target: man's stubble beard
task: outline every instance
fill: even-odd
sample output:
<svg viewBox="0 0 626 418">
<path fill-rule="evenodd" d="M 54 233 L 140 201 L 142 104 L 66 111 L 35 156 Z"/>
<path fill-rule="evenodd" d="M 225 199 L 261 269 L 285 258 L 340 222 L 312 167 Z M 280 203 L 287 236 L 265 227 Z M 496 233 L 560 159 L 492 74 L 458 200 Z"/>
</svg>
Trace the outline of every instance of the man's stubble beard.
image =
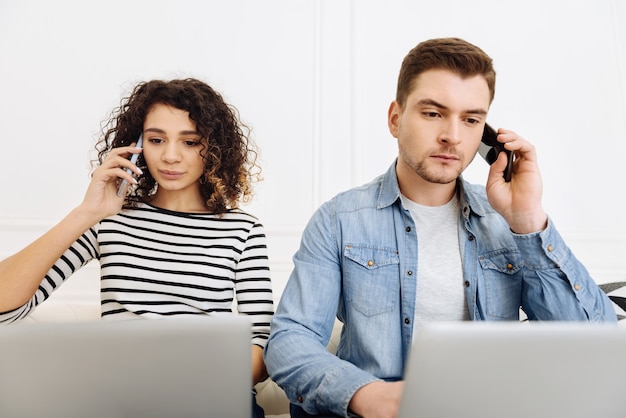
<svg viewBox="0 0 626 418">
<path fill-rule="evenodd" d="M 417 162 L 412 161 L 406 153 L 401 151 L 401 157 L 405 163 L 411 170 L 423 179 L 428 182 L 436 184 L 448 184 L 452 182 L 455 182 L 462 172 L 462 169 L 457 171 L 455 175 L 451 176 L 442 170 L 442 173 L 433 173 L 434 170 L 429 170 L 426 160 L 424 160 Z"/>
</svg>

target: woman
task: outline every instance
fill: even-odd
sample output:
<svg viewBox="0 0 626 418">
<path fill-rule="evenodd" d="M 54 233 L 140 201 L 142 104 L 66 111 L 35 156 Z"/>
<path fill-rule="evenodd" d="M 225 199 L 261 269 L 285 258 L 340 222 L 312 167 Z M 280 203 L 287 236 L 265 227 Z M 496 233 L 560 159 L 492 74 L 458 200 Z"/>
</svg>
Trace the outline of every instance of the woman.
<svg viewBox="0 0 626 418">
<path fill-rule="evenodd" d="M 140 83 L 113 113 L 96 148 L 98 152 L 98 166 L 94 171 L 83 201 L 53 228 L 20 252 L 0 262 L 0 322 L 8 323 L 24 318 L 75 271 L 94 259 L 98 259 L 101 266 L 101 314 L 104 319 L 161 318 L 176 315 L 207 315 L 230 314 L 235 297 L 238 313 L 250 315 L 252 326 L 252 383 L 256 384 L 267 376 L 263 362 L 262 350 L 268 337 L 273 304 L 264 228 L 255 217 L 238 208 L 238 202 L 250 200 L 252 192 L 251 183 L 258 178 L 260 173 L 253 144 L 239 121 L 236 109 L 226 104 L 220 95 L 205 83 L 194 79 L 166 81 L 157 80 Z M 255 416 L 264 416 L 253 398 Z M 128 159 L 134 155 L 138 156 L 136 165 Z M 142 148 L 135 146 L 141 136 Z"/>
</svg>

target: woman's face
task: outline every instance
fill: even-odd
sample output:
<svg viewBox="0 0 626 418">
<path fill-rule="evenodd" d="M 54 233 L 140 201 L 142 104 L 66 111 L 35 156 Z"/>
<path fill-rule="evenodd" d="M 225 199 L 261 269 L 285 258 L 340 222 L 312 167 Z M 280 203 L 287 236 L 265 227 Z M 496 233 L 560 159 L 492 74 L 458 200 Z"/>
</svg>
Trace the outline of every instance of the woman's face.
<svg viewBox="0 0 626 418">
<path fill-rule="evenodd" d="M 144 140 L 143 149 L 143 157 L 151 174 L 158 184 L 158 195 L 165 193 L 187 194 L 196 199 L 200 195 L 198 179 L 204 174 L 205 163 L 200 153 L 203 147 L 202 138 L 196 130 L 196 124 L 189 117 L 189 112 L 163 104 L 156 104 L 149 111 L 144 122 L 143 136 Z"/>
</svg>

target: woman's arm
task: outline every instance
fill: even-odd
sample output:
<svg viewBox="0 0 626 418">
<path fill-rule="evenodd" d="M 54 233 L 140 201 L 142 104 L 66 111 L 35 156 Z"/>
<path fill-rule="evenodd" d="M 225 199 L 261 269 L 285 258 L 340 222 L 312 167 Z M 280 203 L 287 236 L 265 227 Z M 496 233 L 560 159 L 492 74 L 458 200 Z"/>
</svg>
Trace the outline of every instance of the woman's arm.
<svg viewBox="0 0 626 418">
<path fill-rule="evenodd" d="M 263 226 L 259 223 L 255 223 L 250 230 L 246 240 L 246 245 L 238 262 L 235 282 L 238 313 L 250 316 L 251 321 L 252 341 L 252 381 L 253 385 L 268 377 L 263 357 L 263 348 L 269 336 L 269 325 L 273 312 L 273 300 L 265 234 Z"/>
<path fill-rule="evenodd" d="M 53 265 L 70 246 L 87 230 L 95 223 L 92 217 L 78 207 L 71 212 L 59 223 L 24 249 L 0 262 L 0 312 L 6 312 L 23 305 L 33 296 L 42 280 Z"/>
<path fill-rule="evenodd" d="M 50 269 L 61 256 L 84 232 L 104 218 L 119 212 L 124 201 L 124 197 L 117 197 L 117 179 L 122 178 L 134 183 L 134 178 L 123 170 L 129 168 L 139 174 L 138 168 L 127 160 L 127 156 L 131 153 L 140 153 L 140 149 L 133 147 L 121 147 L 113 150 L 94 172 L 83 201 L 55 226 L 24 249 L 0 262 L 0 312 L 10 311 L 26 303 L 35 293 L 42 280 Z"/>
<path fill-rule="evenodd" d="M 262 381 L 266 379 L 268 375 L 263 358 L 263 348 L 257 345 L 252 345 L 252 382 L 253 386 Z"/>
</svg>

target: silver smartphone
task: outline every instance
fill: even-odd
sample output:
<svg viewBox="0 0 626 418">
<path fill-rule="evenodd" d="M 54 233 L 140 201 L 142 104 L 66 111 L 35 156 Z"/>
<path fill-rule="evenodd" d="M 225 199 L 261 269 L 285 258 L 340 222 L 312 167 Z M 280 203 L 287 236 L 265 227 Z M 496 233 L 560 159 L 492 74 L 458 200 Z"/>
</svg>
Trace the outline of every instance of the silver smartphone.
<svg viewBox="0 0 626 418">
<path fill-rule="evenodd" d="M 122 197 L 125 189 L 128 183 L 129 182 L 125 179 L 124 178 L 118 189 L 117 194 L 118 197 Z M 135 147 L 139 148 L 143 147 L 142 146 L 143 135 L 141 133 L 140 135 L 135 146 Z M 130 160 L 131 163 L 136 164 L 137 160 L 138 160 L 139 154 L 132 154 Z M 130 169 L 126 169 L 127 173 L 132 175 L 133 173 Z"/>
</svg>

